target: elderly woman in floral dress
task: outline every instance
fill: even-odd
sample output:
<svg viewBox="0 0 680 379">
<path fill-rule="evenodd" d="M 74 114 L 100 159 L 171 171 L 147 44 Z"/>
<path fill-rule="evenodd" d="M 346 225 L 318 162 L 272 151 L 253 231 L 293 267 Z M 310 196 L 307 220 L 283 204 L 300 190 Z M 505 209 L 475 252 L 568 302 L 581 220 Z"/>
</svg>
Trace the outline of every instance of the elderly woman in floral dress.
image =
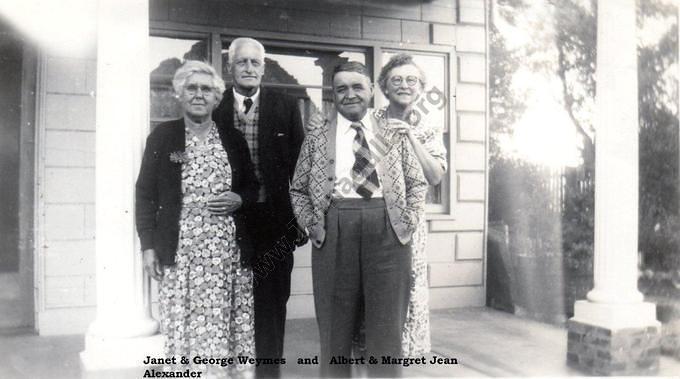
<svg viewBox="0 0 680 379">
<path fill-rule="evenodd" d="M 214 123 L 211 115 L 225 88 L 224 82 L 209 64 L 188 60 L 174 75 L 173 86 L 183 112 L 183 118 L 159 124 L 148 137 L 136 188 L 136 222 L 143 252 L 144 269 L 159 282 L 161 331 L 166 337 L 165 351 L 168 356 L 218 358 L 255 355 L 253 321 L 253 276 L 248 265 L 251 253 L 251 240 L 244 226 L 244 209 L 257 199 L 257 185 L 245 140 L 236 130 L 221 128 Z M 249 376 L 252 367 L 236 364 L 224 367 L 217 365 L 203 367 L 216 376 Z"/>
<path fill-rule="evenodd" d="M 381 90 L 389 102 L 388 106 L 376 110 L 373 114 L 383 127 L 401 132 L 406 134 L 421 165 L 426 179 L 430 185 L 438 185 L 447 170 L 447 154 L 443 141 L 441 127 L 429 124 L 426 115 L 418 112 L 414 106 L 424 90 L 426 83 L 425 73 L 414 61 L 412 56 L 404 53 L 394 55 L 381 70 L 378 81 Z M 411 287 L 407 317 L 402 336 L 402 353 L 406 356 L 416 356 L 430 351 L 429 295 L 427 281 L 427 258 L 425 252 L 427 233 L 424 211 L 420 216 L 419 226 L 413 236 Z"/>
</svg>

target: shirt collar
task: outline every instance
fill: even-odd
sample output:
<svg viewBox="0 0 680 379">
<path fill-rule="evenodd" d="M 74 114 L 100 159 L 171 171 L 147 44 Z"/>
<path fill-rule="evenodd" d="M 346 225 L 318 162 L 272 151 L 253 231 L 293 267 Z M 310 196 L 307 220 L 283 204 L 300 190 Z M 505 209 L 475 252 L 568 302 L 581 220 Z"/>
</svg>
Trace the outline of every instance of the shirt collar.
<svg viewBox="0 0 680 379">
<path fill-rule="evenodd" d="M 351 126 L 352 122 L 339 113 L 337 113 L 337 128 L 344 134 L 348 133 L 352 129 Z M 364 131 L 373 132 L 369 128 L 371 120 L 371 115 L 372 109 L 368 108 L 364 117 L 360 121 L 364 130 Z"/>
<path fill-rule="evenodd" d="M 238 93 L 235 89 L 236 88 L 232 88 L 235 100 L 237 104 L 242 105 L 244 100 L 247 97 Z M 254 95 L 253 95 L 248 98 L 252 99 L 253 103 L 257 103 L 256 102 L 259 97 L 260 93 L 260 88 L 258 87 Z"/>
</svg>

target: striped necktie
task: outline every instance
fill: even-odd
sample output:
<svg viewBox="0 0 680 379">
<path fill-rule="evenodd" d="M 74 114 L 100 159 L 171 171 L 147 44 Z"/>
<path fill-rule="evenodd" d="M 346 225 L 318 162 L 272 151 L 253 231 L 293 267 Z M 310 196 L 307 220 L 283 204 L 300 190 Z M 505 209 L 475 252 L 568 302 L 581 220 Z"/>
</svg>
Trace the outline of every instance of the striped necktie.
<svg viewBox="0 0 680 379">
<path fill-rule="evenodd" d="M 372 195 L 380 186 L 378 177 L 371 152 L 363 130 L 363 125 L 359 122 L 352 122 L 351 127 L 357 132 L 353 142 L 353 150 L 355 157 L 355 162 L 352 168 L 351 173 L 352 178 L 356 192 L 365 199 L 370 199 Z"/>
</svg>

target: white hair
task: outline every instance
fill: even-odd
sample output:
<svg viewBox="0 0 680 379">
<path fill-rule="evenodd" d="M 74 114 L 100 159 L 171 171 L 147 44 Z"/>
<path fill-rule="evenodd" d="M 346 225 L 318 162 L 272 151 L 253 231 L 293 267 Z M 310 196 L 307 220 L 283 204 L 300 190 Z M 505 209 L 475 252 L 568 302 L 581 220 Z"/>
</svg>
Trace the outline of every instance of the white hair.
<svg viewBox="0 0 680 379">
<path fill-rule="evenodd" d="M 218 74 L 214 68 L 209 64 L 205 62 L 194 60 L 187 60 L 176 72 L 173 78 L 172 83 L 176 95 L 180 95 L 184 89 L 187 79 L 192 75 L 196 73 L 201 73 L 210 75 L 212 78 L 212 82 L 217 100 L 221 101 L 224 92 L 226 87 L 223 79 Z"/>
<path fill-rule="evenodd" d="M 233 40 L 230 45 L 228 49 L 228 62 L 230 66 L 232 65 L 237 49 L 244 45 L 250 44 L 256 47 L 260 52 L 262 59 L 262 63 L 264 64 L 265 53 L 265 49 L 263 45 L 258 41 L 252 38 L 246 37 L 240 37 Z"/>
</svg>

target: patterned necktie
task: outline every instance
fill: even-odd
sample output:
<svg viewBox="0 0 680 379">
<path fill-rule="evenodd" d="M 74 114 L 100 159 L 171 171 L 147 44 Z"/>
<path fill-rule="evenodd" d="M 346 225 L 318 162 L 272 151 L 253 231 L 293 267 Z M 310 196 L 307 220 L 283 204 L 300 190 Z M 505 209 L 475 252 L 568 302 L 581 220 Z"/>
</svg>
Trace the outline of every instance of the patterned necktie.
<svg viewBox="0 0 680 379">
<path fill-rule="evenodd" d="M 245 98 L 244 100 L 245 112 L 243 113 L 247 114 L 249 111 L 253 104 L 253 100 L 250 98 Z"/>
<path fill-rule="evenodd" d="M 365 199 L 370 199 L 372 195 L 380 186 L 378 176 L 374 165 L 374 161 L 361 124 L 360 122 L 355 122 L 350 125 L 357 132 L 353 142 L 353 150 L 355 157 L 355 162 L 352 168 L 351 173 L 356 192 Z"/>
</svg>

